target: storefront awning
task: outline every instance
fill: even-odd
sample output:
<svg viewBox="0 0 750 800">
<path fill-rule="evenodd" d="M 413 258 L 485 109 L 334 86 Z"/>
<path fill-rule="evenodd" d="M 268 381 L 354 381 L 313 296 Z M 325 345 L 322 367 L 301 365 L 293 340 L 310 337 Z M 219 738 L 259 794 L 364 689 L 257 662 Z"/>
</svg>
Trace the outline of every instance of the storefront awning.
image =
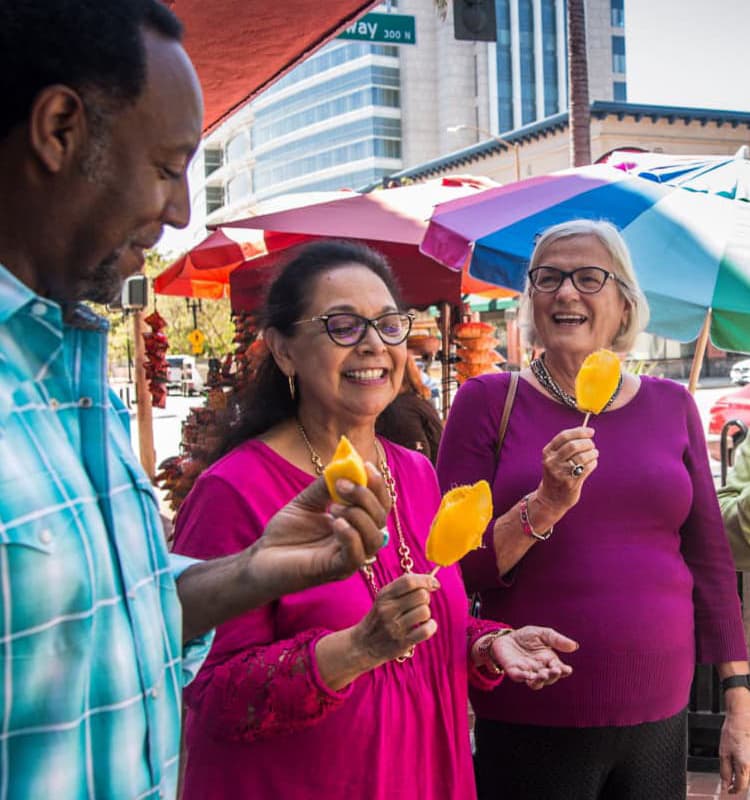
<svg viewBox="0 0 750 800">
<path fill-rule="evenodd" d="M 185 46 L 196 68 L 203 87 L 205 106 L 204 131 L 208 132 L 239 106 L 254 97 L 377 4 L 377 0 L 286 0 L 274 3 L 263 0 L 165 0 L 185 25 Z"/>
</svg>

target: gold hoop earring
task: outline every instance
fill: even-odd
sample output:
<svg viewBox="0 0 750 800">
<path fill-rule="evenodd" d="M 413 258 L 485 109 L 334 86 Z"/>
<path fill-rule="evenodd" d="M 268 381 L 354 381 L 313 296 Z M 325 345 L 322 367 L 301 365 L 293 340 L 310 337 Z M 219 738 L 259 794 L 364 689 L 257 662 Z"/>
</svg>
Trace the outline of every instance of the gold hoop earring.
<svg viewBox="0 0 750 800">
<path fill-rule="evenodd" d="M 289 390 L 292 401 L 296 400 L 295 399 L 296 393 L 295 378 L 294 374 L 292 374 L 287 376 L 288 380 Z"/>
</svg>

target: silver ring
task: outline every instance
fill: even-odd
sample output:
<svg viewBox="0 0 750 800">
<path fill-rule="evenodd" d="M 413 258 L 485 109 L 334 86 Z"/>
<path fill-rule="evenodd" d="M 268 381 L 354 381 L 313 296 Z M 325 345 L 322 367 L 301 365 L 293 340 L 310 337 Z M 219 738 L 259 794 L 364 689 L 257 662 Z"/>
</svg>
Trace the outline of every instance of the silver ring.
<svg viewBox="0 0 750 800">
<path fill-rule="evenodd" d="M 369 566 L 375 563 L 378 557 L 374 555 L 364 560 L 364 565 Z"/>
<path fill-rule="evenodd" d="M 385 526 L 380 529 L 380 531 L 383 537 L 383 541 L 381 547 L 385 547 L 389 544 L 390 534 L 388 528 Z"/>
<path fill-rule="evenodd" d="M 584 465 L 580 464 L 576 464 L 575 462 L 571 462 L 571 469 L 570 473 L 573 478 L 579 478 L 583 473 L 585 469 Z"/>
</svg>

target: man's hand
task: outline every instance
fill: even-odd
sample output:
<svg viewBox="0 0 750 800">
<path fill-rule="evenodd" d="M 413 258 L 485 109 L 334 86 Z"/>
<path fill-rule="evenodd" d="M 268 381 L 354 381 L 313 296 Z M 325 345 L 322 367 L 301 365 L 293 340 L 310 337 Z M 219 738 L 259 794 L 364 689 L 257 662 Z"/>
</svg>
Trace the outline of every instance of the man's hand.
<svg viewBox="0 0 750 800">
<path fill-rule="evenodd" d="M 376 554 L 383 543 L 383 529 L 391 505 L 382 476 L 368 463 L 368 487 L 361 487 L 344 480 L 337 481 L 337 493 L 350 504 L 333 506 L 322 476 L 271 518 L 262 537 L 250 547 L 238 554 L 196 564 L 184 571 L 178 580 L 177 587 L 183 611 L 183 641 L 187 641 L 236 616 L 287 594 L 326 582 L 346 578 L 363 565 L 366 559 Z"/>
<path fill-rule="evenodd" d="M 728 705 L 721 733 L 719 748 L 720 772 L 722 791 L 727 791 L 731 794 L 745 793 L 750 783 L 750 709 L 731 709 Z M 748 694 L 748 690 L 741 687 L 734 689 L 730 689 L 726 694 L 734 692 Z"/>
<path fill-rule="evenodd" d="M 341 498 L 347 501 L 348 505 L 329 505 L 331 501 L 323 477 L 318 479 L 270 519 L 262 536 L 248 552 L 252 559 L 251 567 L 254 578 L 278 596 L 322 583 L 346 578 L 362 566 L 367 558 L 375 555 L 383 544 L 383 529 L 391 506 L 382 475 L 368 463 L 368 487 L 357 486 L 347 480 L 339 480 L 336 487 Z"/>
</svg>

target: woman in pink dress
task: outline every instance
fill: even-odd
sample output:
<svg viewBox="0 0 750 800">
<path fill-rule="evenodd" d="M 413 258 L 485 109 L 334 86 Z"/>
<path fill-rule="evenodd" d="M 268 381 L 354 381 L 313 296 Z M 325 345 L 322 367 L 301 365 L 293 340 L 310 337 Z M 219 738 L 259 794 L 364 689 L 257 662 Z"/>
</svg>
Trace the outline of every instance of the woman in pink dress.
<svg viewBox="0 0 750 800">
<path fill-rule="evenodd" d="M 440 497 L 434 470 L 426 457 L 375 436 L 375 419 L 400 390 L 411 318 L 399 308 L 390 272 L 381 257 L 360 245 L 321 241 L 303 248 L 277 278 L 269 292 L 263 333 L 271 354 L 262 366 L 228 436 L 225 455 L 201 476 L 177 516 L 176 551 L 200 557 L 221 556 L 252 545 L 276 510 L 316 478 L 344 433 L 390 485 L 392 504 L 383 548 L 374 562 L 347 580 L 297 593 L 221 626 L 207 663 L 184 694 L 187 706 L 185 800 L 247 797 L 256 800 L 395 800 L 470 800 L 475 797 L 467 718 L 467 683 L 489 690 L 504 676 L 538 689 L 570 673 L 555 651 L 571 652 L 577 644 L 551 629 L 525 627 L 501 636 L 506 626 L 470 619 L 458 568 L 442 569 L 436 581 L 424 556 L 424 543 Z"/>
</svg>

